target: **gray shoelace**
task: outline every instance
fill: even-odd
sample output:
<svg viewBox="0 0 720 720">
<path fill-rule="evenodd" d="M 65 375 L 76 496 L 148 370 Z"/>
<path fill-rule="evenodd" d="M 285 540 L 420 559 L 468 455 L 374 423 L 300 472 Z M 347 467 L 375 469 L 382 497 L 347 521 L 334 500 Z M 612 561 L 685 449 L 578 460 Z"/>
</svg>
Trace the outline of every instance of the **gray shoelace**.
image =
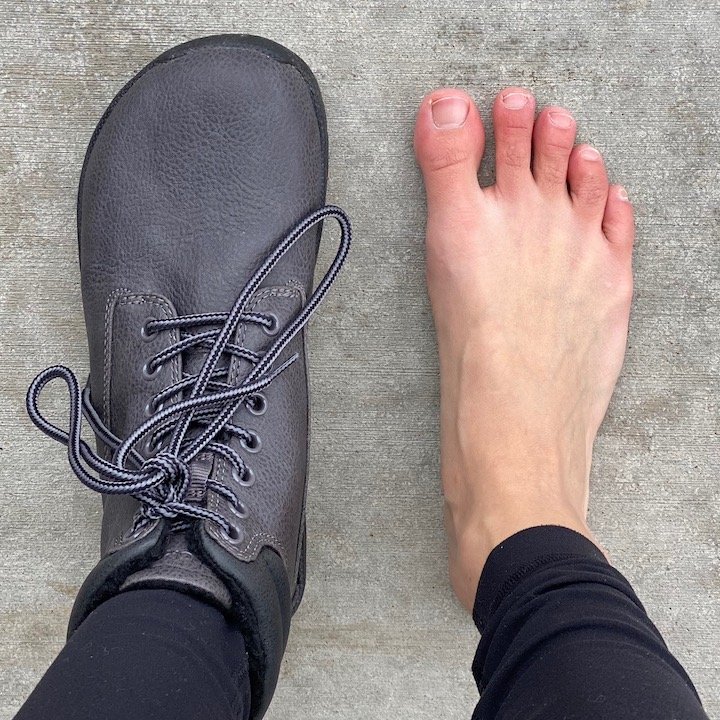
<svg viewBox="0 0 720 720">
<path fill-rule="evenodd" d="M 82 391 L 72 370 L 60 365 L 48 367 L 35 378 L 28 389 L 26 404 L 31 421 L 45 434 L 66 446 L 70 468 L 86 486 L 101 493 L 132 495 L 142 503 L 133 531 L 150 521 L 162 517 L 184 521 L 206 519 L 213 521 L 228 535 L 234 529 L 222 515 L 187 499 L 191 481 L 190 463 L 201 453 L 214 453 L 228 461 L 239 479 L 246 478 L 250 471 L 240 454 L 217 438 L 225 433 L 236 435 L 249 450 L 258 439 L 250 432 L 229 421 L 242 403 L 254 403 L 273 380 L 298 359 L 297 353 L 278 366 L 273 367 L 282 351 L 307 323 L 334 282 L 346 259 L 351 244 L 351 226 L 348 216 L 338 207 L 326 206 L 308 215 L 282 240 L 248 281 L 229 313 L 207 313 L 148 322 L 142 331 L 150 333 L 171 329 L 223 324 L 221 328 L 186 335 L 148 362 L 146 371 L 153 374 L 163 362 L 191 348 L 209 349 L 199 374 L 185 377 L 153 398 L 151 416 L 124 440 L 120 440 L 105 426 L 90 402 L 89 387 Z M 341 232 L 338 251 L 326 273 L 300 312 L 283 328 L 273 327 L 276 318 L 260 313 L 243 313 L 248 301 L 272 269 L 308 230 L 328 218 L 337 219 Z M 71 400 L 68 432 L 47 421 L 38 408 L 38 398 L 44 387 L 56 378 L 66 383 Z M 230 343 L 240 323 L 255 323 L 277 332 L 276 339 L 263 355 Z M 252 367 L 239 384 L 230 385 L 219 380 L 228 372 L 217 366 L 223 354 L 245 358 Z M 112 462 L 101 457 L 80 437 L 83 415 L 99 439 L 114 452 Z M 208 478 L 205 489 L 224 497 L 235 509 L 242 510 L 243 505 L 236 493 L 221 483 Z M 162 437 L 161 449 L 146 460 L 135 447 L 142 441 L 155 442 Z M 164 407 L 162 403 L 181 393 L 184 397 Z"/>
</svg>

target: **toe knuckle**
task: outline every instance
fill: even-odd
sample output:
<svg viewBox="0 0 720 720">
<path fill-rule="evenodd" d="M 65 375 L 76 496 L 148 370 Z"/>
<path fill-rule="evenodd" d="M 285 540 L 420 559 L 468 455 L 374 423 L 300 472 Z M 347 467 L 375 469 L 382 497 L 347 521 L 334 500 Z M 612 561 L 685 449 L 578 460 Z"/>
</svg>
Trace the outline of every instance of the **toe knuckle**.
<svg viewBox="0 0 720 720">
<path fill-rule="evenodd" d="M 439 144 L 426 154 L 426 163 L 429 170 L 437 172 L 458 166 L 467 163 L 469 159 L 469 154 L 467 149 L 456 144 Z"/>
<path fill-rule="evenodd" d="M 564 185 L 567 180 L 566 166 L 550 163 L 542 166 L 542 177 L 544 181 L 553 185 Z"/>
<path fill-rule="evenodd" d="M 503 147 L 499 154 L 500 154 L 500 160 L 504 165 L 515 168 L 518 168 L 526 166 L 528 162 L 528 154 L 524 145 L 519 143 L 509 143 Z"/>
<path fill-rule="evenodd" d="M 605 201 L 607 193 L 607 186 L 603 179 L 595 176 L 588 176 L 581 181 L 577 188 L 576 193 L 584 202 L 596 204 Z"/>
<path fill-rule="evenodd" d="M 544 143 L 543 152 L 552 156 L 567 156 L 573 148 L 573 140 L 572 136 L 558 136 L 546 139 Z"/>
<path fill-rule="evenodd" d="M 534 119 L 521 114 L 518 116 L 512 115 L 503 119 L 503 126 L 499 132 L 509 135 L 518 134 L 516 135 L 528 136 L 534 126 Z"/>
</svg>

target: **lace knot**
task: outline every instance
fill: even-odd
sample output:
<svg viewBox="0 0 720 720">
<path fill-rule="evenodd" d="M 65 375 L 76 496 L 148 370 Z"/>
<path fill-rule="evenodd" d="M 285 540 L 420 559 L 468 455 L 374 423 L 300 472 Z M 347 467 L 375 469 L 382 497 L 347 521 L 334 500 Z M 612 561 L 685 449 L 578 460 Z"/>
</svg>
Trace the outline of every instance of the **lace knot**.
<svg viewBox="0 0 720 720">
<path fill-rule="evenodd" d="M 173 453 L 163 450 L 143 462 L 140 471 L 150 476 L 159 471 L 163 474 L 161 483 L 170 485 L 174 487 L 188 485 L 190 478 L 190 469 L 187 463 Z"/>
</svg>

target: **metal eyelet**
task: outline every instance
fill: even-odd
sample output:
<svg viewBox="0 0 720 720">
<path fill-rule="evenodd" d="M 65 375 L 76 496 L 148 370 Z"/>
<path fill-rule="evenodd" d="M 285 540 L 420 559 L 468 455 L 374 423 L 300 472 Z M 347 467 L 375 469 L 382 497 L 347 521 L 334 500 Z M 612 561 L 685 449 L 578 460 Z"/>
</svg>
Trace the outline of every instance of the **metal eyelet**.
<svg viewBox="0 0 720 720">
<path fill-rule="evenodd" d="M 154 398 L 151 398 L 146 404 L 144 409 L 144 413 L 147 418 L 151 417 L 162 410 L 164 406 L 163 402 L 157 405 Z"/>
<path fill-rule="evenodd" d="M 150 342 L 156 334 L 156 331 L 149 330 L 147 326 L 151 322 L 156 320 L 157 318 L 149 317 L 146 318 L 141 327 L 140 332 L 141 338 L 146 342 Z"/>
<path fill-rule="evenodd" d="M 151 363 L 147 362 L 143 365 L 142 371 L 143 377 L 147 380 L 152 380 L 156 378 L 160 372 L 162 368 L 162 364 L 157 364 L 154 369 L 150 369 L 149 364 Z"/>
<path fill-rule="evenodd" d="M 255 484 L 256 478 L 255 474 L 249 466 L 245 466 L 244 474 L 241 476 L 238 475 L 237 471 L 233 469 L 233 478 L 236 483 L 243 487 L 250 487 Z"/>
<path fill-rule="evenodd" d="M 262 329 L 267 335 L 272 336 L 276 335 L 279 329 L 280 325 L 278 317 L 273 312 L 263 313 L 271 319 L 271 324 L 269 327 L 262 324 Z"/>
<path fill-rule="evenodd" d="M 160 450 L 161 446 L 160 441 L 156 442 L 152 436 L 148 436 L 143 444 L 143 451 L 145 455 L 151 456 L 155 454 Z"/>
<path fill-rule="evenodd" d="M 249 452 L 256 453 L 260 451 L 261 447 L 261 439 L 255 432 L 250 432 L 250 440 L 245 438 L 241 438 L 240 442 L 243 448 Z"/>
<path fill-rule="evenodd" d="M 264 394 L 258 392 L 248 397 L 248 402 L 246 402 L 246 407 L 251 414 L 258 416 L 265 414 L 267 407 L 267 399 Z"/>
<path fill-rule="evenodd" d="M 229 532 L 222 528 L 219 530 L 219 534 L 229 543 L 233 545 L 240 544 L 244 538 L 244 531 L 239 527 L 231 523 Z"/>
<path fill-rule="evenodd" d="M 244 519 L 248 517 L 249 513 L 248 509 L 242 501 L 238 501 L 237 505 L 231 502 L 229 504 L 230 511 L 240 519 Z"/>
</svg>

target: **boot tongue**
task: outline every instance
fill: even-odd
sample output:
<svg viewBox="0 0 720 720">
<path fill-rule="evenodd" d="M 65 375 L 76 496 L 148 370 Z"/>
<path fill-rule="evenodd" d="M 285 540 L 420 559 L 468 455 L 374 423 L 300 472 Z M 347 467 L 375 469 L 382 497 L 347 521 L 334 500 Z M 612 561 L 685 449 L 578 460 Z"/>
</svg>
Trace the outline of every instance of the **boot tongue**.
<svg viewBox="0 0 720 720">
<path fill-rule="evenodd" d="M 219 578 L 198 558 L 191 551 L 184 531 L 176 529 L 170 532 L 163 555 L 147 567 L 129 576 L 122 586 L 121 590 L 140 588 L 168 588 L 199 596 L 226 609 L 230 609 L 231 599 L 229 591 Z M 190 502 L 203 502 L 206 495 L 207 481 L 213 469 L 213 456 L 208 453 L 202 453 L 191 464 L 191 481 L 186 500 Z"/>
<path fill-rule="evenodd" d="M 232 604 L 229 591 L 219 578 L 190 551 L 185 534 L 180 532 L 170 534 L 163 555 L 149 566 L 129 576 L 121 587 L 121 591 L 132 589 L 149 588 L 167 588 L 194 595 L 228 610 Z"/>
<path fill-rule="evenodd" d="M 128 577 L 121 587 L 121 591 L 142 588 L 167 588 L 198 596 L 228 611 L 232 603 L 230 594 L 224 583 L 190 550 L 185 532 L 181 529 L 171 529 L 162 556 L 146 567 Z M 207 493 L 207 482 L 213 471 L 214 459 L 212 453 L 200 453 L 190 465 L 191 481 L 184 501 L 196 504 L 204 504 Z M 194 349 L 184 352 L 181 361 L 184 374 L 199 374 L 206 358 L 207 349 Z M 217 367 L 227 370 L 230 362 L 222 356 Z M 193 435 L 192 429 L 188 437 Z"/>
<path fill-rule="evenodd" d="M 201 346 L 201 348 L 190 348 L 185 350 L 182 355 L 182 365 L 183 373 L 187 375 L 198 375 L 207 359 L 208 349 Z M 228 365 L 228 361 L 224 353 L 218 361 L 215 370 L 223 369 L 227 371 Z M 206 329 L 204 326 L 197 331 Z"/>
</svg>

